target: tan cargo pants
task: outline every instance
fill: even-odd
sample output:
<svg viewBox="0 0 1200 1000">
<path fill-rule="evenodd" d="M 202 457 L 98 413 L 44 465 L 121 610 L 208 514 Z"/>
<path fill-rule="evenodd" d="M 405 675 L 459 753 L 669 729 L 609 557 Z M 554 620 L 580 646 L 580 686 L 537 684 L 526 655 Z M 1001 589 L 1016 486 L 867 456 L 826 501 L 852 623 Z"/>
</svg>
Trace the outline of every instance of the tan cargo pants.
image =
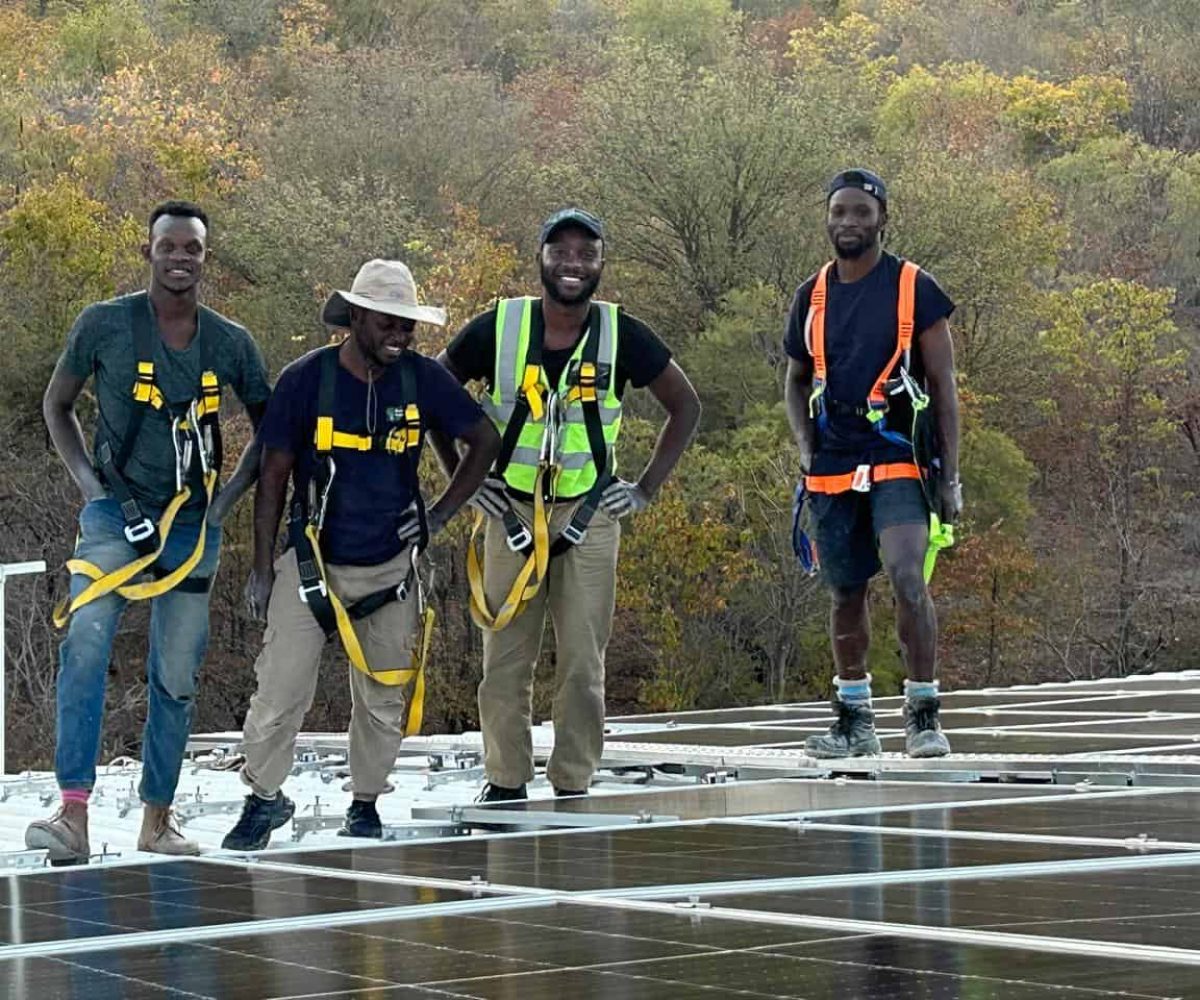
<svg viewBox="0 0 1200 1000">
<path fill-rule="evenodd" d="M 483 631 L 483 677 L 478 694 L 487 781 L 512 789 L 535 777 L 531 737 L 533 677 L 541 646 L 547 609 L 553 622 L 556 644 L 554 694 L 552 709 L 555 739 L 546 774 L 555 789 L 585 791 L 602 755 L 605 708 L 604 657 L 612 626 L 620 532 L 619 522 L 602 511 L 596 511 L 583 542 L 551 561 L 547 579 L 522 613 L 500 632 Z M 526 557 L 508 550 L 502 519 L 488 518 L 484 551 L 484 585 L 490 609 L 495 610 L 507 595 Z M 565 503 L 552 513 L 550 536 L 553 541 L 569 521 L 577 504 Z M 514 501 L 514 507 L 527 524 L 532 519 L 532 505 Z"/>
<path fill-rule="evenodd" d="M 300 576 L 294 550 L 289 549 L 275 562 L 276 577 L 269 604 L 263 648 L 255 664 L 257 685 L 244 726 L 243 747 L 246 759 L 241 777 L 257 794 L 270 799 L 282 785 L 294 763 L 295 740 L 314 697 L 325 635 L 308 607 L 299 597 Z M 402 739 L 405 720 L 405 686 L 383 685 L 348 664 L 352 709 L 349 731 L 349 765 L 355 794 L 376 795 L 384 791 Z M 354 626 L 367 661 L 375 670 L 408 668 L 418 622 L 416 600 L 411 595 L 408 600 L 389 603 Z M 345 605 L 385 587 L 398 585 L 410 567 L 408 549 L 396 557 L 373 567 L 326 565 L 328 582 Z"/>
</svg>

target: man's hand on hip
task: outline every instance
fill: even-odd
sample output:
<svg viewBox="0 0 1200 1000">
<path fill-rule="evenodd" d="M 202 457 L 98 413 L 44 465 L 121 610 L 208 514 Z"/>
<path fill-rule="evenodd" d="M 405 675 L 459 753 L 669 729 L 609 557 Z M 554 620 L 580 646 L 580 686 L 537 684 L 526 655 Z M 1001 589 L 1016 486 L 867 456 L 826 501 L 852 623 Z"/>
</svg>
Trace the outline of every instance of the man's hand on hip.
<svg viewBox="0 0 1200 1000">
<path fill-rule="evenodd" d="M 637 484 L 616 478 L 601 494 L 600 507 L 611 516 L 620 518 L 643 511 L 650 505 L 651 497 Z"/>
</svg>

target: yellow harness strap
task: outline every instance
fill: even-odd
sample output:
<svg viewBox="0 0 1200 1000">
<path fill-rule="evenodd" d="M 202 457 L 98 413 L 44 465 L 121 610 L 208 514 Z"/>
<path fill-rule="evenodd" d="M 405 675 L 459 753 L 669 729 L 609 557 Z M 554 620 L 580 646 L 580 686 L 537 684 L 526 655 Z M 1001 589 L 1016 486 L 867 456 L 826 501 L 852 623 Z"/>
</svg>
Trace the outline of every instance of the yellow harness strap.
<svg viewBox="0 0 1200 1000">
<path fill-rule="evenodd" d="M 486 518 L 477 510 L 467 552 L 467 570 L 471 597 L 470 608 L 472 618 L 479 627 L 491 631 L 500 631 L 509 625 L 524 609 L 537 593 L 549 568 L 549 514 L 546 507 L 543 488 L 547 467 L 543 464 L 539 469 L 534 486 L 533 550 L 522 567 L 500 608 L 493 614 L 488 608 L 483 578 L 482 563 L 478 552 L 477 539 Z"/>
<path fill-rule="evenodd" d="M 529 406 L 530 414 L 534 420 L 541 420 L 544 412 L 544 402 L 542 396 L 542 368 L 537 365 L 527 365 L 524 372 L 520 391 L 525 397 Z"/>
<path fill-rule="evenodd" d="M 329 585 L 319 545 L 318 533 L 314 525 L 310 524 L 305 529 L 321 579 L 325 582 L 327 597 L 334 610 L 339 637 L 352 666 L 379 683 L 394 687 L 415 681 L 405 733 L 406 737 L 417 735 L 421 729 L 425 688 L 424 671 L 436 616 L 431 606 L 427 606 L 422 616 L 420 638 L 412 660 L 412 666 L 404 669 L 372 670 L 367 662 L 350 617 L 345 607 Z"/>
<path fill-rule="evenodd" d="M 170 590 L 188 576 L 203 556 L 206 539 L 206 520 L 202 519 L 197 542 L 192 552 L 182 564 L 164 577 L 140 583 L 129 582 L 156 561 L 161 553 L 178 512 L 190 497 L 190 487 L 186 486 L 171 499 L 158 525 L 159 545 L 154 551 L 108 573 L 88 560 L 71 558 L 65 563 L 70 574 L 84 576 L 93 581 L 74 599 L 65 598 L 55 609 L 52 617 L 56 627 L 63 628 L 72 614 L 81 608 L 114 591 L 128 600 L 141 600 L 154 598 Z M 217 475 L 216 470 L 211 470 L 205 475 L 206 511 L 216 485 Z"/>
</svg>

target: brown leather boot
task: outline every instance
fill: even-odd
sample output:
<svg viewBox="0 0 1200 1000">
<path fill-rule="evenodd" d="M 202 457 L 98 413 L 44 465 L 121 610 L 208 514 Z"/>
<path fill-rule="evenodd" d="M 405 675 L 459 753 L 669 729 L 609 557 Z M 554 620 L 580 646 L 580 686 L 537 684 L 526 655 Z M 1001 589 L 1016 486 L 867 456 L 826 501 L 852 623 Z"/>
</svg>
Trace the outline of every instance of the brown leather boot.
<svg viewBox="0 0 1200 1000">
<path fill-rule="evenodd" d="M 56 865 L 86 864 L 90 856 L 90 846 L 88 836 L 88 816 L 86 803 L 71 802 L 62 804 L 57 812 L 50 819 L 33 821 L 27 828 L 24 840 L 28 849 L 47 849 L 49 860 Z"/>
<path fill-rule="evenodd" d="M 137 844 L 138 850 L 166 855 L 187 856 L 200 855 L 200 849 L 196 842 L 184 838 L 172 814 L 169 806 L 156 806 L 145 804 L 142 825 Z"/>
</svg>

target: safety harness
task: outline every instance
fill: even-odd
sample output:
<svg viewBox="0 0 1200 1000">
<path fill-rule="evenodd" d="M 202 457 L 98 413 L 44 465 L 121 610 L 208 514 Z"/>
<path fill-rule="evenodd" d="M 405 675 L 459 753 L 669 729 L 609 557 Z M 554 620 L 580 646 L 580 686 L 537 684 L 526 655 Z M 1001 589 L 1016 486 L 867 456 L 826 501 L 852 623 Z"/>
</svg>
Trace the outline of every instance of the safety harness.
<svg viewBox="0 0 1200 1000">
<path fill-rule="evenodd" d="M 337 634 L 353 667 L 380 683 L 391 686 L 414 683 L 405 735 L 418 735 L 422 723 L 426 665 L 435 619 L 434 609 L 427 601 L 417 559 L 429 543 L 426 509 L 419 487 L 417 464 L 423 433 L 422 420 L 417 401 L 416 373 L 409 357 L 400 358 L 402 415 L 377 434 L 357 434 L 336 430 L 334 420 L 339 345 L 330 345 L 321 353 L 313 468 L 307 484 L 298 484 L 293 492 L 289 521 L 289 541 L 295 551 L 300 577 L 299 595 L 328 638 Z M 336 475 L 335 449 L 363 452 L 380 451 L 400 459 L 414 495 L 420 531 L 418 539 L 410 548 L 410 568 L 398 585 L 382 588 L 346 606 L 329 585 L 319 542 L 329 497 Z M 393 601 L 406 601 L 411 594 L 416 599 L 420 632 L 408 668 L 373 669 L 367 661 L 352 622 L 366 618 Z"/>
<path fill-rule="evenodd" d="M 913 461 L 876 464 L 860 464 L 853 472 L 822 476 L 806 475 L 796 488 L 793 505 L 793 548 L 805 572 L 816 572 L 819 554 L 801 527 L 807 493 L 839 494 L 850 491 L 868 493 L 875 483 L 898 480 L 915 480 L 921 483 L 930 511 L 930 539 L 924 566 L 926 583 L 931 579 L 938 552 L 954 543 L 953 525 L 942 523 L 936 512 L 936 480 L 941 468 L 933 442 L 933 418 L 929 397 L 909 372 L 915 320 L 916 281 L 921 269 L 910 261 L 901 261 L 897 315 L 897 338 L 895 350 L 875 381 L 864 404 L 854 404 L 826 398 L 827 370 L 825 335 L 829 272 L 834 262 L 827 262 L 817 273 L 805 322 L 805 341 L 814 363 L 813 387 L 807 406 L 820 434 L 827 429 L 830 416 L 858 416 L 867 419 L 878 434 L 887 441 L 913 451 Z M 888 426 L 889 398 L 902 393 L 907 394 L 914 412 L 911 438 Z"/>
<path fill-rule="evenodd" d="M 472 618 L 480 628 L 496 632 L 508 626 L 536 595 L 548 571 L 550 561 L 583 542 L 606 487 L 612 482 L 616 463 L 610 440 L 615 441 L 620 419 L 620 404 L 602 407 L 602 397 L 612 401 L 619 311 L 613 303 L 591 303 L 587 333 L 564 371 L 557 388 L 551 389 L 542 364 L 545 325 L 530 323 L 533 299 L 502 300 L 497 306 L 497 399 L 486 406 L 493 421 L 503 426 L 502 443 L 493 471 L 513 486 L 512 461 L 518 454 L 527 470 L 534 465 L 532 486 L 533 508 L 532 524 L 527 526 L 510 506 L 502 516 L 508 549 L 527 557 L 500 607 L 494 613 L 488 608 L 478 541 L 486 517 L 477 510 L 466 556 Z M 563 474 L 587 475 L 589 463 L 595 476 L 569 521 L 555 540 L 550 541 L 549 525 Z M 511 407 L 506 409 L 500 384 L 505 363 L 502 345 L 515 345 L 517 331 L 526 341 L 524 364 Z M 587 434 L 588 454 L 563 456 L 562 442 L 569 424 L 581 421 Z M 531 443 L 527 423 L 531 420 L 542 424 L 540 436 Z M 608 348 L 602 361 L 602 344 Z"/>
<path fill-rule="evenodd" d="M 70 574 L 86 576 L 92 582 L 74 598 L 64 599 L 54 610 L 53 619 L 57 627 L 64 627 L 73 612 L 114 591 L 127 600 L 150 600 L 176 588 L 182 592 L 205 593 L 212 581 L 207 577 L 188 578 L 203 556 L 206 542 L 207 518 L 202 515 L 197 541 L 190 555 L 174 570 L 167 572 L 156 565 L 179 511 L 192 496 L 192 476 L 198 475 L 205 497 L 205 515 L 217 489 L 222 461 L 222 446 L 219 417 L 221 391 L 218 378 L 207 354 L 210 342 L 202 338 L 202 371 L 198 396 L 185 406 L 169 405 L 156 382 L 153 357 L 156 335 L 152 326 L 148 294 L 143 291 L 126 297 L 136 359 L 136 378 L 131 392 L 136 403 L 115 456 L 107 439 L 96 449 L 95 464 L 103 482 L 119 504 L 125 524 L 123 534 L 138 556 L 123 566 L 108 572 L 85 559 L 72 558 L 65 563 Z M 122 473 L 131 456 L 149 407 L 171 415 L 171 434 L 175 457 L 176 492 L 165 508 L 157 524 L 146 515 Z M 214 313 L 199 305 L 197 323 L 213 322 Z"/>
</svg>

